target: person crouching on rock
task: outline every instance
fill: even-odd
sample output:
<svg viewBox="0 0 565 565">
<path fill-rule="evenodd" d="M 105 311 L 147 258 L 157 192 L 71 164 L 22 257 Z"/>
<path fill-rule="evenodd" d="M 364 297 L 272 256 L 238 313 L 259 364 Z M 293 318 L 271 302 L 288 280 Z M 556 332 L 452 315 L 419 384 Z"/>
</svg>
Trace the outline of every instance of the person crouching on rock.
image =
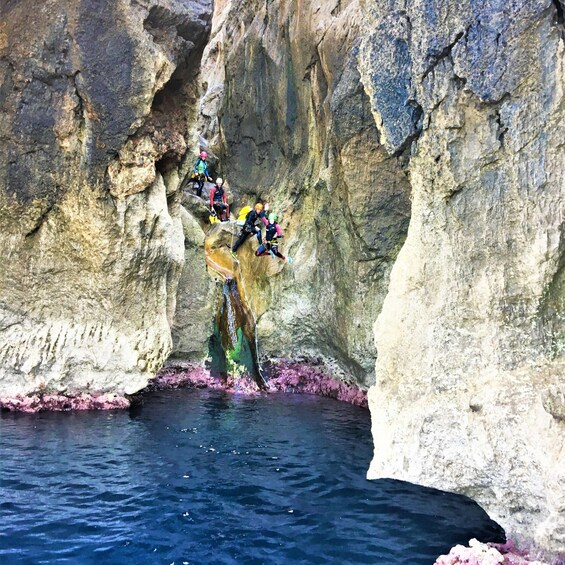
<svg viewBox="0 0 565 565">
<path fill-rule="evenodd" d="M 230 216 L 229 207 L 226 194 L 223 185 L 223 178 L 217 178 L 216 183 L 210 192 L 210 209 L 212 214 L 217 216 L 222 221 L 228 221 Z"/>
<path fill-rule="evenodd" d="M 260 246 L 262 243 L 262 239 L 261 228 L 256 225 L 257 221 L 262 221 L 266 226 L 268 223 L 266 213 L 269 208 L 269 204 L 265 204 L 264 208 L 262 203 L 256 203 L 253 210 L 249 211 L 247 215 L 245 221 L 238 239 L 232 248 L 232 252 L 235 253 L 239 247 L 243 244 L 248 237 L 255 234 Z"/>
<path fill-rule="evenodd" d="M 284 237 L 281 229 L 277 221 L 277 217 L 275 213 L 270 213 L 268 217 L 268 222 L 266 226 L 266 242 L 261 244 L 255 253 L 256 256 L 262 256 L 270 254 L 273 259 L 276 256 L 290 264 L 292 260 L 290 256 L 286 257 L 279 252 L 278 245 L 278 239 L 283 238 Z"/>
<path fill-rule="evenodd" d="M 263 204 L 258 201 L 254 208 L 245 216 L 245 223 L 244 223 L 238 238 L 234 245 L 231 249 L 234 254 L 250 235 L 255 235 L 260 246 L 262 242 L 261 235 L 261 228 L 257 226 L 257 222 L 260 221 L 267 225 L 267 217 L 266 213 L 269 209 L 269 205 L 265 203 L 265 208 L 263 211 Z"/>
</svg>

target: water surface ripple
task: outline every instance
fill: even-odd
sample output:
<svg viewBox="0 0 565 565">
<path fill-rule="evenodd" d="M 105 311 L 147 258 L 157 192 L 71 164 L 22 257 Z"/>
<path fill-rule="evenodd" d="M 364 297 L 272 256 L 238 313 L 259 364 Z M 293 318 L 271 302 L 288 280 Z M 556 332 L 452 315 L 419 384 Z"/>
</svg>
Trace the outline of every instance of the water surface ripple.
<svg viewBox="0 0 565 565">
<path fill-rule="evenodd" d="M 247 398 L 216 391 L 180 390 L 157 393 L 145 399 L 143 406 L 127 411 L 23 414 L 3 413 L 0 419 L 0 564 L 32 564 L 206 564 L 367 563 L 389 565 L 430 564 L 453 545 L 477 537 L 483 540 L 500 538 L 499 530 L 474 503 L 465 498 L 394 481 L 366 481 L 365 476 L 372 453 L 369 413 L 364 409 L 320 397 L 276 394 Z"/>
</svg>

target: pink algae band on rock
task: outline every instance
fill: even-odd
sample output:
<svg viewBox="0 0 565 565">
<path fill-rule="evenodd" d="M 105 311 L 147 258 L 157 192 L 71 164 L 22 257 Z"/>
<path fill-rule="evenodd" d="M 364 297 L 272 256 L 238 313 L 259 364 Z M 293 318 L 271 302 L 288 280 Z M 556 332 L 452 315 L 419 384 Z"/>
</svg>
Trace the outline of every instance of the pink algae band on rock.
<svg viewBox="0 0 565 565">
<path fill-rule="evenodd" d="M 246 394 L 255 394 L 263 392 L 277 392 L 311 394 L 332 398 L 366 408 L 368 409 L 367 392 L 352 384 L 346 383 L 329 376 L 320 368 L 301 362 L 282 360 L 272 362 L 270 369 L 271 376 L 266 383 L 266 388 L 260 388 L 249 375 L 235 377 L 230 375 L 225 378 L 213 377 L 210 372 L 202 367 L 186 365 L 171 366 L 161 370 L 157 376 L 150 385 L 149 389 L 159 389 L 189 387 L 217 389 Z"/>
<path fill-rule="evenodd" d="M 208 370 L 202 366 L 186 363 L 174 365 L 162 369 L 143 392 L 180 388 L 207 388 L 249 395 L 272 392 L 313 394 L 332 398 L 366 408 L 368 407 L 367 392 L 353 385 L 328 376 L 322 369 L 305 363 L 285 360 L 278 360 L 271 365 L 271 376 L 265 386 L 260 388 L 249 375 L 220 377 L 213 377 Z M 60 394 L 37 394 L 30 396 L 17 396 L 13 398 L 0 398 L 0 408 L 12 411 L 33 413 L 45 410 L 55 411 L 124 409 L 130 407 L 130 400 L 126 397 L 113 394 L 92 394 L 80 393 L 72 396 Z"/>
<path fill-rule="evenodd" d="M 80 393 L 72 396 L 60 394 L 38 394 L 30 396 L 18 396 L 11 398 L 0 398 L 0 408 L 7 410 L 30 413 L 34 413 L 45 410 L 54 411 L 97 410 L 124 409 L 130 407 L 130 401 L 123 396 L 116 395 L 111 393 L 101 394 L 92 394 Z"/>
<path fill-rule="evenodd" d="M 326 374 L 323 369 L 305 363 L 282 360 L 278 360 L 271 365 L 273 375 L 268 384 L 269 390 L 285 392 L 313 394 L 332 398 L 366 408 L 368 408 L 367 391 L 360 388 L 356 385 L 339 380 Z"/>
</svg>

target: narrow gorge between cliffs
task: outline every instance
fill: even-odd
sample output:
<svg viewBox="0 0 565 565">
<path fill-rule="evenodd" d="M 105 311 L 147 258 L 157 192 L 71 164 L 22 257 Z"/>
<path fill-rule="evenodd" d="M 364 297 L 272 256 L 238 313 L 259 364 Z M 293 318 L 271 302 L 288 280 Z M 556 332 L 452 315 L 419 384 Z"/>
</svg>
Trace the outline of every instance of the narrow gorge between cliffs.
<svg viewBox="0 0 565 565">
<path fill-rule="evenodd" d="M 563 0 L 504 1 L 500 0 L 322 0 L 115 0 L 0 0 L 0 522 L 0 562 L 41 562 L 242 563 L 485 563 L 562 565 L 565 561 L 565 37 Z M 277 230 L 280 255 L 261 251 L 255 234 L 233 251 L 248 214 L 259 203 L 262 243 Z M 232 217 L 210 209 L 218 177 Z M 193 172 L 203 151 L 208 169 L 198 190 Z"/>
</svg>

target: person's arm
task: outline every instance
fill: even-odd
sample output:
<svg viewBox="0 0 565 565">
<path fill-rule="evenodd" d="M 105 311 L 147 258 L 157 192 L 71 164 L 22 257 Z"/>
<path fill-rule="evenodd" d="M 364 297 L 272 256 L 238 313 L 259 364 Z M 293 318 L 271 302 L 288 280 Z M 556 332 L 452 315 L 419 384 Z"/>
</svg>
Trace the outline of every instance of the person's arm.
<svg viewBox="0 0 565 565">
<path fill-rule="evenodd" d="M 210 208 L 213 209 L 214 195 L 215 195 L 216 187 L 214 186 L 210 192 L 209 196 L 210 200 Z"/>
<path fill-rule="evenodd" d="M 265 226 L 268 226 L 268 220 L 266 215 L 263 211 L 260 216 L 260 220 L 262 221 Z"/>
<path fill-rule="evenodd" d="M 206 162 L 206 167 L 204 173 L 208 181 L 212 182 L 212 179 L 209 173 L 208 166 Z"/>
<path fill-rule="evenodd" d="M 276 224 L 276 229 L 277 237 L 284 237 L 282 231 L 282 230 L 279 225 L 280 224 Z"/>
<path fill-rule="evenodd" d="M 198 166 L 200 159 L 198 158 L 195 163 L 194 167 L 193 168 L 193 172 L 196 174 L 198 171 Z"/>
</svg>

